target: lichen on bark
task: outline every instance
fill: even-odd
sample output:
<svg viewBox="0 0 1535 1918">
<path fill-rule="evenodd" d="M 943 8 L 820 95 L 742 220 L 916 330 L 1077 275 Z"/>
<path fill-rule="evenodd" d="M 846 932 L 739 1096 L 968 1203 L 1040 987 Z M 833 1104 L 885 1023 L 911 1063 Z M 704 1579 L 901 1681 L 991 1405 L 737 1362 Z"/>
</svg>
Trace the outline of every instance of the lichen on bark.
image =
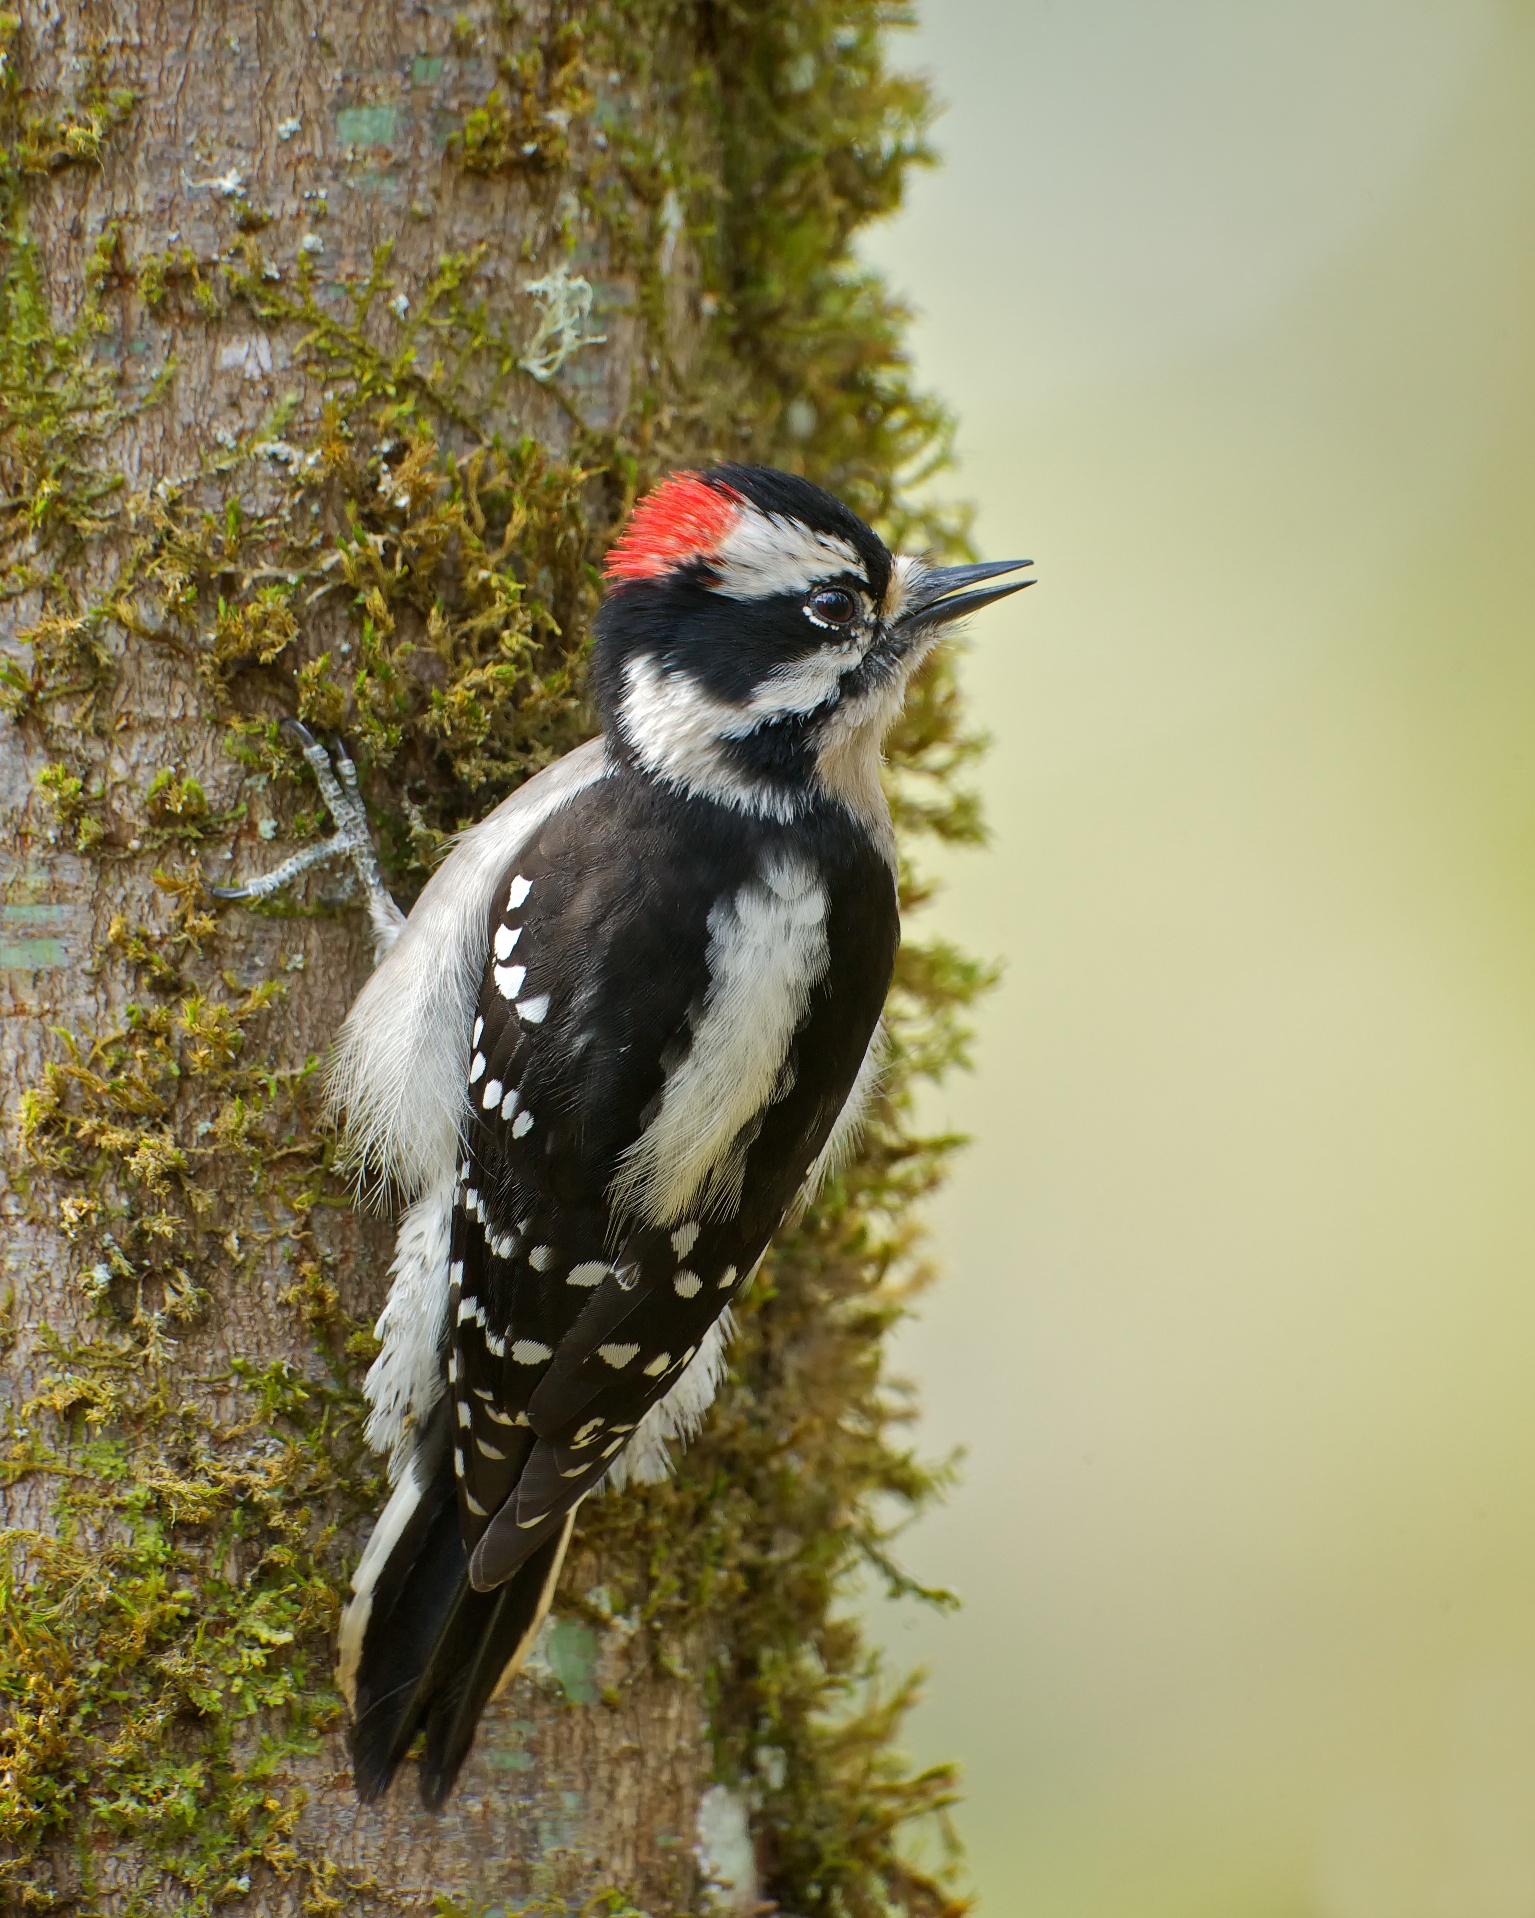
<svg viewBox="0 0 1535 1918">
<path fill-rule="evenodd" d="M 277 727 L 285 712 L 344 734 L 358 760 L 392 884 L 408 903 L 449 834 L 591 730 L 582 666 L 601 553 L 634 493 L 665 467 L 727 455 L 794 466 L 841 493 L 901 542 L 956 547 L 964 530 L 905 503 L 945 443 L 942 413 L 913 389 L 897 309 L 849 248 L 924 153 L 925 95 L 884 67 L 884 35 L 904 16 L 882 0 L 653 0 L 366 11 L 337 0 L 89 2 L 0 17 L 0 698 L 0 799 L 13 856 L 0 906 L 9 1161 L 4 1336 L 11 1392 L 0 1453 L 8 1552 L 0 1661 L 0 1887 L 10 1908 L 85 1912 L 426 1910 L 436 1894 L 536 1909 L 702 1909 L 692 1821 L 711 1779 L 750 1803 L 763 1894 L 801 1914 L 954 1911 L 947 1880 L 910 1864 L 901 1833 L 950 1801 L 950 1773 L 910 1774 L 891 1746 L 905 1694 L 883 1690 L 845 1598 L 860 1565 L 901 1586 L 881 1514 L 918 1507 L 936 1484 L 901 1436 L 909 1405 L 883 1371 L 883 1339 L 923 1276 L 912 1210 L 939 1175 L 947 1142 L 913 1134 L 910 1084 L 952 1061 L 980 970 L 942 947 L 906 947 L 893 1000 L 896 1067 L 862 1155 L 779 1245 L 746 1309 L 729 1388 L 671 1485 L 585 1507 L 549 1655 L 496 1707 L 450 1814 L 351 1806 L 328 1662 L 339 1593 L 382 1482 L 359 1440 L 358 1392 L 388 1264 L 388 1222 L 352 1209 L 319 1117 L 320 1058 L 368 963 L 358 906 L 335 875 L 259 912 L 216 909 L 203 882 L 261 870 L 326 827 L 315 792 Z M 892 741 L 892 787 L 902 831 L 975 837 L 974 811 L 954 783 L 971 748 L 941 664 Z"/>
</svg>

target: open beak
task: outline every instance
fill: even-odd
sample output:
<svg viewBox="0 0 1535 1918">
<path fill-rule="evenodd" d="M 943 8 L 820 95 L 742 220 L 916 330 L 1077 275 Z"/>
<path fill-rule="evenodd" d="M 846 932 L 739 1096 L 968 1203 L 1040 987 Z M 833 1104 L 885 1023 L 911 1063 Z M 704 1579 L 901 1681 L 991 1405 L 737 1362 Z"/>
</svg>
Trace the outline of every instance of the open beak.
<svg viewBox="0 0 1535 1918">
<path fill-rule="evenodd" d="M 928 570 L 915 582 L 906 606 L 893 624 L 904 641 L 976 612 L 1036 582 L 1030 577 L 998 586 L 984 587 L 979 584 L 1019 570 L 1032 564 L 1029 560 L 986 563 Z"/>
</svg>

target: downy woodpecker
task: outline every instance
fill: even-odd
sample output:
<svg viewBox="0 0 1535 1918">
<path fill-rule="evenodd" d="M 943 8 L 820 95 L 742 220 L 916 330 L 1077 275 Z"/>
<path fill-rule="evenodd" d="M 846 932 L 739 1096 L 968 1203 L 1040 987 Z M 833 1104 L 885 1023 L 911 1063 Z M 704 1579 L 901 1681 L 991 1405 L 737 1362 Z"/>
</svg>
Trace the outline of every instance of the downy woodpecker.
<svg viewBox="0 0 1535 1918">
<path fill-rule="evenodd" d="M 368 1392 L 370 1442 L 389 1454 L 394 1490 L 359 1563 L 340 1630 L 340 1681 L 351 1709 L 355 1786 L 364 1800 L 379 1795 L 422 1730 L 421 1795 L 434 1808 L 449 1794 L 486 1703 L 519 1666 L 547 1610 L 579 1502 L 597 1488 L 663 1477 L 668 1443 L 691 1436 L 717 1388 L 731 1331 L 731 1307 L 785 1214 L 848 1140 L 880 1069 L 880 1019 L 898 939 L 895 845 L 880 778 L 882 738 L 943 626 L 1031 582 L 988 583 L 1028 562 L 942 568 L 892 553 L 854 513 L 807 481 L 770 469 L 724 466 L 673 475 L 639 504 L 609 557 L 590 670 L 601 735 L 542 772 L 461 837 L 405 920 L 378 878 L 350 764 L 305 745 L 339 829 L 326 849 L 353 857 L 368 887 L 380 959 L 339 1033 L 328 1086 L 351 1162 L 407 1199 Z M 291 879 L 303 855 L 241 895 Z"/>
</svg>

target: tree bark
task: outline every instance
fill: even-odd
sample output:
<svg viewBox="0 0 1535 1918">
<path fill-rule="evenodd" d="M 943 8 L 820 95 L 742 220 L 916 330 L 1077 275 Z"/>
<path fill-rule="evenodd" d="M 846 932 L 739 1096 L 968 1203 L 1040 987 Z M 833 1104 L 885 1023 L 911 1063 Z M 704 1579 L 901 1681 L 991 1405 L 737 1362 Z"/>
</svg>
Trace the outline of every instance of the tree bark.
<svg viewBox="0 0 1535 1918">
<path fill-rule="evenodd" d="M 326 828 L 313 786 L 275 724 L 292 711 L 349 739 L 404 903 L 447 835 L 587 731 L 579 663 L 600 551 L 640 478 L 716 451 L 816 463 L 815 433 L 841 420 L 841 477 L 865 507 L 889 504 L 885 434 L 921 441 L 925 417 L 892 375 L 892 319 L 879 303 L 835 336 L 870 368 L 817 405 L 767 316 L 822 297 L 767 285 L 779 268 L 730 158 L 747 81 L 792 115 L 805 59 L 844 57 L 863 90 L 865 130 L 913 118 L 877 68 L 878 8 L 611 6 L 374 5 L 358 0 L 33 0 L 4 26 L 3 597 L 0 811 L 9 856 L 0 919 L 9 1407 L 2 1512 L 10 1537 L 0 1883 L 15 1910 L 429 1910 L 434 1895 L 578 1909 L 601 1894 L 663 1914 L 793 1897 L 799 1909 L 871 1909 L 872 1885 L 916 1912 L 947 1908 L 930 1881 L 894 1862 L 900 1820 L 943 1802 L 948 1780 L 907 1781 L 881 1754 L 889 1717 L 842 1734 L 879 1842 L 825 1837 L 832 1747 L 773 1727 L 810 1724 L 860 1659 L 830 1606 L 851 1537 L 878 1552 L 869 1494 L 923 1495 L 921 1470 L 887 1443 L 876 1348 L 896 1304 L 902 1207 L 932 1164 L 888 1119 L 871 1158 L 783 1255 L 805 1273 L 796 1302 L 744 1340 L 743 1384 L 678 1484 L 584 1523 L 542 1655 L 493 1710 L 448 1812 L 422 1813 L 408 1776 L 375 1808 L 352 1800 L 328 1663 L 338 1595 L 382 1485 L 360 1442 L 357 1390 L 386 1283 L 392 1228 L 331 1177 L 316 1065 L 370 964 L 365 917 L 340 872 L 316 875 L 276 909 L 218 909 L 203 884 L 256 875 Z M 829 1472 L 851 1392 L 865 1450 L 809 1521 L 753 1450 L 775 1431 L 774 1472 L 814 1437 Z M 937 684 L 909 756 L 948 751 L 953 716 Z M 834 270 L 859 211 L 797 228 Z M 888 154 L 864 168 L 863 215 L 891 197 Z M 826 1402 L 805 1430 L 795 1391 L 820 1377 Z M 884 378 L 858 440 L 843 419 Z M 760 1466 L 762 1491 L 745 1517 L 732 1498 Z M 960 993 L 912 985 L 926 1013 Z"/>
</svg>

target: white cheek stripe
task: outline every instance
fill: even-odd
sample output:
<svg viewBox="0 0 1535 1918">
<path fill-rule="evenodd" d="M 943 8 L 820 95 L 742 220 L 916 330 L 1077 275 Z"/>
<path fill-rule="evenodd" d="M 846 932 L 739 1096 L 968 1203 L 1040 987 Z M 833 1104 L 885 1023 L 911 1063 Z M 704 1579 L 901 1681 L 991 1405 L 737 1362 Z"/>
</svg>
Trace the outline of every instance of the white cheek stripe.
<svg viewBox="0 0 1535 1918">
<path fill-rule="evenodd" d="M 641 655 L 626 662 L 626 686 L 619 712 L 620 724 L 638 763 L 654 776 L 740 809 L 786 821 L 796 817 L 800 803 L 791 795 L 744 778 L 729 762 L 726 743 L 755 729 L 759 718 L 733 705 L 714 699 L 686 674 L 665 672 L 654 658 Z"/>
<path fill-rule="evenodd" d="M 754 720 L 767 720 L 782 714 L 808 714 L 836 699 L 843 678 L 862 662 L 864 648 L 850 640 L 839 646 L 822 646 L 798 660 L 776 668 L 754 689 L 743 710 Z"/>
</svg>

